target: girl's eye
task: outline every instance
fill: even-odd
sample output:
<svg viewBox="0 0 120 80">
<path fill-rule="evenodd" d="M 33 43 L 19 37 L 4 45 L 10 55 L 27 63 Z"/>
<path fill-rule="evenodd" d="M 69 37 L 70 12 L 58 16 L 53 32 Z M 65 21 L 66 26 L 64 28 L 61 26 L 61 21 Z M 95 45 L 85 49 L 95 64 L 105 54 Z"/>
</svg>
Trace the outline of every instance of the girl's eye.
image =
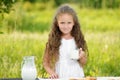
<svg viewBox="0 0 120 80">
<path fill-rule="evenodd" d="M 64 24 L 66 22 L 60 22 L 60 24 Z"/>
<path fill-rule="evenodd" d="M 71 22 L 68 22 L 68 24 L 71 24 Z"/>
</svg>

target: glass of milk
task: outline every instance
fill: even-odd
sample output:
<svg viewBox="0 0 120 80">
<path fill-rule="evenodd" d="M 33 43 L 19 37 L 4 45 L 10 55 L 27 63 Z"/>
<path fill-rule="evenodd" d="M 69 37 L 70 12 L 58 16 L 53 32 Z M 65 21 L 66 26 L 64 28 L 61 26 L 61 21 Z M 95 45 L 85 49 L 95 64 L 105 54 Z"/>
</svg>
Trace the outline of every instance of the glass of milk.
<svg viewBox="0 0 120 80">
<path fill-rule="evenodd" d="M 22 80 L 35 80 L 37 76 L 36 66 L 35 65 L 34 60 L 34 56 L 25 56 L 23 59 L 22 65 L 21 68 L 21 74 Z"/>
<path fill-rule="evenodd" d="M 78 60 L 79 58 L 79 49 L 74 49 L 76 50 L 71 50 L 70 53 L 70 58 L 74 60 Z"/>
</svg>

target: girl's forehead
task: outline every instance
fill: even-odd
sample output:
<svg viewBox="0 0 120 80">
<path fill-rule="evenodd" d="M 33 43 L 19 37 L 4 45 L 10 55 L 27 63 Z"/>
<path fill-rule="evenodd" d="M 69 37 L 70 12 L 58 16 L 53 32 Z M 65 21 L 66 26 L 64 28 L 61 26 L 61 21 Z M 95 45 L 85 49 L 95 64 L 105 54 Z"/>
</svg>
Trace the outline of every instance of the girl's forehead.
<svg viewBox="0 0 120 80">
<path fill-rule="evenodd" d="M 70 13 L 61 13 L 57 15 L 57 18 L 64 16 L 68 16 L 73 17 Z"/>
<path fill-rule="evenodd" d="M 57 21 L 74 21 L 73 17 L 71 16 L 73 15 L 67 14 L 62 14 L 57 17 Z"/>
</svg>

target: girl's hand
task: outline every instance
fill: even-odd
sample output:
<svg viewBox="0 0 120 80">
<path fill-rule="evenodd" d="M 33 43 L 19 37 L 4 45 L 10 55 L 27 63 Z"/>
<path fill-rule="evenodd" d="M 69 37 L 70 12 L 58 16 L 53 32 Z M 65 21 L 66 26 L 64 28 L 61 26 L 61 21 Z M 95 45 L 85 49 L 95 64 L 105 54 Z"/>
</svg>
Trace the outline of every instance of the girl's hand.
<svg viewBox="0 0 120 80">
<path fill-rule="evenodd" d="M 87 61 L 87 57 L 85 53 L 82 49 L 81 47 L 79 50 L 80 54 L 79 55 L 80 59 L 79 59 L 81 64 L 84 65 L 85 65 Z"/>
<path fill-rule="evenodd" d="M 58 79 L 59 78 L 57 74 L 55 73 L 54 73 L 50 75 L 50 79 Z"/>
</svg>

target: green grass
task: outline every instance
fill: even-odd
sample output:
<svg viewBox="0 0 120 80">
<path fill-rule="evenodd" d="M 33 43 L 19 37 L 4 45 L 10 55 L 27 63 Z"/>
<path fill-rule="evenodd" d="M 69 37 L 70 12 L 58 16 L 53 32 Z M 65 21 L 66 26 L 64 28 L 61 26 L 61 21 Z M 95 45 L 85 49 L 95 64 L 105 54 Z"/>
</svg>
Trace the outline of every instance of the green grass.
<svg viewBox="0 0 120 80">
<path fill-rule="evenodd" d="M 37 10 L 30 11 L 26 11 L 22 10 L 18 7 L 15 8 L 17 8 L 17 12 L 12 12 L 9 14 L 5 14 L 5 16 L 3 20 L 1 18 L 0 20 L 2 20 L 0 26 L 0 78 L 12 78 L 21 77 L 21 66 L 22 60 L 24 56 L 29 56 L 34 55 L 35 57 L 35 61 L 37 69 L 38 75 L 38 77 L 46 77 L 45 72 L 43 68 L 42 62 L 42 58 L 44 53 L 45 45 L 47 41 L 48 37 L 48 34 L 50 30 L 50 26 L 54 15 L 55 9 L 51 10 L 35 11 Z M 86 9 L 79 9 L 78 7 L 74 6 L 73 6 L 76 10 L 81 26 L 83 32 L 87 41 L 88 46 L 89 50 L 89 57 L 88 62 L 84 69 L 86 76 L 119 76 L 120 72 L 119 67 L 120 69 L 120 63 L 119 65 L 120 59 L 119 51 L 120 47 L 120 11 L 116 9 L 117 10 L 106 9 L 102 10 Z"/>
<path fill-rule="evenodd" d="M 120 29 L 119 25 L 120 26 L 119 20 L 120 22 L 120 18 L 119 14 L 120 16 L 120 11 L 118 10 L 110 10 L 112 9 L 104 10 L 95 10 L 89 9 L 91 10 L 86 9 L 88 10 L 85 9 L 85 10 L 78 11 L 78 15 L 80 20 L 81 25 L 82 25 L 84 30 L 87 31 L 93 32 L 92 31 L 96 32 L 101 31 L 99 32 L 114 31 L 119 31 Z"/>
<path fill-rule="evenodd" d="M 40 32 L 49 31 L 52 23 L 52 20 L 54 16 L 56 8 L 54 9 L 49 9 L 51 10 L 47 9 L 42 11 L 40 10 L 34 11 L 36 10 L 30 11 L 28 11 L 28 12 L 18 7 L 15 7 L 18 9 L 15 11 L 13 11 L 9 14 L 5 14 L 5 16 L 3 20 L 1 21 L 0 28 L 0 32 L 4 32 L 3 33 L 16 31 L 25 32 Z M 120 13 L 119 9 L 79 9 L 78 7 L 74 6 L 72 7 L 76 10 L 78 18 L 79 18 L 79 21 L 84 32 L 98 32 L 115 31 L 119 31 L 120 29 L 120 21 L 119 23 L 120 19 Z M 1 15 L 0 17 L 2 17 Z"/>
<path fill-rule="evenodd" d="M 118 70 L 120 66 L 119 62 L 120 60 L 119 61 L 120 55 L 119 56 L 120 40 L 120 32 L 115 32 L 117 33 L 113 32 L 101 32 L 97 33 L 92 33 L 86 34 L 86 38 L 88 43 L 89 53 L 90 53 L 89 56 L 89 60 L 87 66 L 85 68 L 86 75 L 97 76 L 119 76 L 120 72 L 119 70 Z"/>
<path fill-rule="evenodd" d="M 21 66 L 22 60 L 24 56 L 30 56 L 34 55 L 36 59 L 35 60 L 37 65 L 36 65 L 38 69 L 38 74 L 42 74 L 40 72 L 42 68 L 42 56 L 44 52 L 44 49 L 47 38 L 47 34 L 29 34 L 17 33 L 13 33 L 15 34 L 11 34 L 7 35 L 9 34 L 0 35 L 1 39 L 0 40 L 0 45 L 1 43 L 0 48 L 1 46 L 0 51 L 0 64 L 1 62 L 0 69 L 1 67 L 0 73 L 0 77 L 20 77 Z"/>
<path fill-rule="evenodd" d="M 1 46 L 0 44 L 0 63 L 1 63 L 0 68 L 0 77 L 21 77 L 21 66 L 22 60 L 24 56 L 29 56 L 34 55 L 35 57 L 35 61 L 39 77 L 45 77 L 44 75 L 44 71 L 42 63 L 42 59 L 46 42 L 48 38 L 48 32 L 46 32 L 41 34 L 35 33 L 28 33 L 30 34 L 22 33 L 2 34 L 0 36 L 1 37 L 0 42 Z M 86 39 L 88 44 L 89 52 L 89 56 L 88 63 L 85 67 L 84 69 L 86 76 L 119 76 L 120 72 L 119 70 L 120 64 L 119 65 L 120 59 L 119 61 L 120 55 L 119 56 L 120 40 L 120 33 L 118 32 L 99 32 L 97 33 L 86 33 L 85 36 Z"/>
</svg>

